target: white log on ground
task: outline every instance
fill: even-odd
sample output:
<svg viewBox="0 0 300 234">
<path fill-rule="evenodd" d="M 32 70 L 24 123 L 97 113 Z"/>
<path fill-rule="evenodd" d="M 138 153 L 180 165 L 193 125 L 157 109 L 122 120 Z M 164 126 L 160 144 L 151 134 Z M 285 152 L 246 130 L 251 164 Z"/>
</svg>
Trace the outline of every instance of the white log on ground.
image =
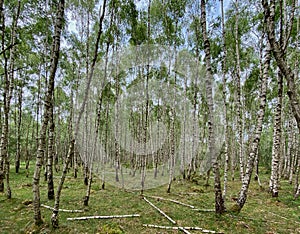
<svg viewBox="0 0 300 234">
<path fill-rule="evenodd" d="M 203 233 L 208 233 L 221 234 L 224 232 L 219 232 L 198 227 L 177 227 L 165 226 L 149 224 L 143 224 L 144 227 L 155 228 L 164 229 L 175 230 L 179 230 L 184 229 L 186 232 L 186 230 L 190 230 L 201 231 Z"/>
<path fill-rule="evenodd" d="M 184 206 L 189 207 L 193 209 L 196 209 L 196 207 L 192 205 L 187 204 L 176 200 L 165 198 L 156 196 L 144 195 L 146 197 L 157 199 L 157 200 L 168 201 Z"/>
<path fill-rule="evenodd" d="M 127 218 L 140 217 L 140 215 L 138 214 L 131 214 L 127 215 L 118 215 L 102 216 L 93 216 L 79 217 L 71 218 L 67 218 L 67 220 L 72 221 L 76 220 L 80 220 L 97 219 L 106 219 L 123 218 Z"/>
<path fill-rule="evenodd" d="M 200 209 L 196 208 L 192 210 L 195 210 L 193 211 L 206 212 L 215 212 L 215 209 Z"/>
<path fill-rule="evenodd" d="M 178 227 L 179 231 L 180 230 L 186 234 L 191 234 L 191 233 L 182 227 Z"/>
<path fill-rule="evenodd" d="M 155 209 L 170 221 L 171 223 L 176 224 L 176 221 L 175 221 L 161 210 L 152 203 L 145 197 L 143 197 L 144 200 Z"/>
<path fill-rule="evenodd" d="M 64 209 L 60 209 L 58 210 L 62 212 L 77 213 L 82 213 L 85 211 L 83 210 L 70 210 Z M 42 204 L 41 203 L 41 207 L 43 207 L 49 209 L 53 211 L 54 209 L 55 208 Z"/>
</svg>

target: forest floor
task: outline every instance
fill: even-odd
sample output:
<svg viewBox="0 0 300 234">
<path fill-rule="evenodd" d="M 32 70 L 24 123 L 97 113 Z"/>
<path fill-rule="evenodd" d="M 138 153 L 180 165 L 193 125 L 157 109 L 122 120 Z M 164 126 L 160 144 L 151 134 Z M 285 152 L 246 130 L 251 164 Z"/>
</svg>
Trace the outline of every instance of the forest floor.
<svg viewBox="0 0 300 234">
<path fill-rule="evenodd" d="M 174 225 L 171 223 L 156 210 L 143 200 L 139 192 L 126 191 L 107 184 L 104 190 L 100 188 L 102 184 L 100 179 L 95 178 L 92 187 L 89 206 L 85 208 L 82 201 L 86 191 L 86 187 L 83 183 L 82 173 L 76 180 L 69 174 L 64 185 L 61 197 L 60 208 L 64 209 L 77 210 L 82 209 L 85 213 L 72 213 L 60 212 L 60 225 L 59 229 L 53 229 L 50 222 L 51 210 L 41 207 L 44 225 L 38 228 L 33 225 L 33 208 L 31 203 L 32 195 L 32 170 L 29 177 L 25 177 L 24 164 L 21 173 L 15 174 L 12 170 L 11 177 L 12 199 L 6 199 L 5 193 L 0 193 L 0 233 L 99 233 L 118 234 L 127 233 L 131 234 L 172 233 L 178 233 L 182 231 L 148 228 L 142 224 L 152 224 L 166 226 L 180 226 L 198 227 L 219 232 L 228 233 L 300 233 L 300 199 L 295 201 L 293 197 L 293 186 L 286 181 L 281 181 L 281 188 L 279 192 L 279 198 L 274 198 L 267 192 L 269 175 L 262 170 L 261 178 L 262 188 L 258 185 L 257 181 L 252 180 L 249 191 L 247 203 L 239 214 L 227 213 L 221 216 L 216 216 L 214 212 L 206 212 L 196 211 L 188 207 L 177 204 L 148 197 L 148 199 L 178 223 Z M 200 178 L 194 178 L 193 181 L 174 180 L 170 194 L 166 193 L 167 185 L 145 191 L 145 195 L 157 196 L 175 200 L 192 205 L 200 209 L 214 209 L 214 198 L 213 179 L 210 180 L 211 186 L 204 186 L 205 181 Z M 104 215 L 123 215 L 125 214 L 140 214 L 140 217 L 117 219 L 97 219 L 73 221 L 66 220 L 70 217 Z M 230 181 L 228 185 L 228 192 L 226 204 L 228 208 L 232 207 L 240 187 L 240 181 Z M 55 201 L 47 201 L 47 185 L 41 177 L 41 203 L 53 207 Z M 59 174 L 55 174 L 55 183 L 59 182 Z M 188 231 L 192 233 L 201 233 L 201 231 Z"/>
</svg>

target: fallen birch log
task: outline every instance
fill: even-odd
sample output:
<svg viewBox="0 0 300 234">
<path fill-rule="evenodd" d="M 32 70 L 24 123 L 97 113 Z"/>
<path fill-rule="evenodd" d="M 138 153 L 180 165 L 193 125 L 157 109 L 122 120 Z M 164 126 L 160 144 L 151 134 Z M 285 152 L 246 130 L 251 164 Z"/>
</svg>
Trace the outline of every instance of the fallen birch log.
<svg viewBox="0 0 300 234">
<path fill-rule="evenodd" d="M 140 215 L 138 214 L 132 214 L 128 215 L 119 215 L 103 216 L 93 216 L 79 217 L 71 218 L 67 218 L 67 220 L 71 221 L 76 220 L 80 220 L 97 219 L 106 219 L 121 218 L 125 218 L 140 217 Z"/>
<path fill-rule="evenodd" d="M 59 212 L 63 212 L 76 213 L 82 213 L 85 211 L 83 210 L 71 210 L 63 209 L 59 209 Z M 40 205 L 43 207 L 49 209 L 53 211 L 54 209 L 55 208 L 42 204 Z"/>
<path fill-rule="evenodd" d="M 152 203 L 147 199 L 148 198 L 143 197 L 144 200 L 154 208 L 171 222 L 171 223 L 176 224 L 176 221 L 174 220 L 166 214 Z M 182 227 L 178 227 L 178 230 L 180 230 L 187 234 L 192 234 L 186 230 Z"/>
<path fill-rule="evenodd" d="M 191 234 L 191 233 L 182 227 L 178 227 L 179 231 L 180 230 L 186 234 Z"/>
<path fill-rule="evenodd" d="M 215 210 L 213 209 L 200 209 L 197 208 L 193 209 L 194 211 L 205 212 L 215 212 Z"/>
<path fill-rule="evenodd" d="M 192 205 L 187 204 L 176 200 L 166 198 L 155 196 L 151 196 L 145 195 L 143 196 L 153 198 L 155 199 L 164 201 L 168 201 L 184 206 L 189 207 L 193 209 L 196 209 L 196 207 Z"/>
<path fill-rule="evenodd" d="M 223 234 L 223 232 L 219 232 L 205 229 L 204 228 L 196 227 L 178 227 L 164 226 L 149 224 L 143 224 L 144 227 L 154 228 L 165 229 L 177 230 L 181 230 L 181 228 L 185 230 L 192 230 L 201 231 L 203 233 L 208 233 L 219 234 Z"/>
<path fill-rule="evenodd" d="M 142 198 L 155 209 L 170 221 L 171 223 L 176 224 L 176 221 L 175 221 L 161 210 L 152 203 L 145 197 Z"/>
</svg>

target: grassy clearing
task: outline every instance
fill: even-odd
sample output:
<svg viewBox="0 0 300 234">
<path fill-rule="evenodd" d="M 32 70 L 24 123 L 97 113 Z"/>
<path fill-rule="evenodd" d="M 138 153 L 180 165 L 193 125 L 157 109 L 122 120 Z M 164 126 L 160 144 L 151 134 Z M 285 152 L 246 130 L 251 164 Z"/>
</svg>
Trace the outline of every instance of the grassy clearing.
<svg viewBox="0 0 300 234">
<path fill-rule="evenodd" d="M 0 233 L 104 233 L 117 234 L 130 233 L 134 234 L 163 233 L 177 233 L 181 231 L 171 230 L 154 229 L 143 227 L 143 224 L 151 224 L 173 226 L 170 222 L 151 207 L 142 199 L 138 192 L 130 192 L 107 185 L 105 190 L 101 190 L 101 181 L 95 178 L 93 183 L 89 207 L 84 207 L 82 201 L 85 194 L 85 186 L 82 178 L 74 179 L 69 175 L 65 183 L 61 199 L 61 209 L 84 209 L 85 213 L 70 213 L 60 212 L 60 228 L 55 230 L 51 226 L 50 221 L 51 211 L 45 208 L 41 208 L 45 224 L 39 229 L 33 225 L 33 215 L 32 204 L 27 204 L 32 198 L 32 170 L 30 177 L 26 178 L 23 164 L 20 174 L 11 173 L 11 182 L 13 194 L 13 199 L 7 200 L 4 194 L 0 194 Z M 226 214 L 218 217 L 212 212 L 200 212 L 174 203 L 147 198 L 182 226 L 194 226 L 226 233 L 300 233 L 300 201 L 292 198 L 293 186 L 282 180 L 279 200 L 271 198 L 270 194 L 260 188 L 256 182 L 252 181 L 247 202 L 240 214 Z M 146 194 L 173 199 L 196 206 L 197 208 L 214 209 L 214 192 L 212 186 L 204 187 L 205 181 L 199 178 L 193 182 L 178 180 L 174 181 L 171 194 L 166 194 L 166 185 L 155 189 L 147 190 Z M 103 215 L 121 215 L 123 214 L 140 214 L 142 217 L 135 218 L 100 220 L 76 221 L 67 221 L 68 217 Z M 231 207 L 240 187 L 240 182 L 230 182 L 228 186 L 227 207 Z M 47 200 L 47 186 L 41 177 L 41 203 L 52 206 L 55 202 Z M 261 178 L 264 188 L 267 188 L 269 175 L 265 174 Z M 59 179 L 59 173 L 55 177 L 56 184 Z M 193 233 L 201 233 L 198 231 L 189 231 Z"/>
</svg>

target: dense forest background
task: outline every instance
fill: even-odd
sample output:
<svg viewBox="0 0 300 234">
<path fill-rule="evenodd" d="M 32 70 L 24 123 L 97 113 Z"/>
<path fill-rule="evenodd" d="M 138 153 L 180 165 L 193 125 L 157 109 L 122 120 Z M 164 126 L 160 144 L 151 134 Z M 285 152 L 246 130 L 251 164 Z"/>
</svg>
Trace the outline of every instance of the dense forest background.
<svg viewBox="0 0 300 234">
<path fill-rule="evenodd" d="M 32 0 L 0 0 L 0 52 L 1 98 L 0 109 L 1 133 L 0 156 L 0 190 L 10 200 L 14 195 L 14 189 L 10 184 L 10 174 L 24 172 L 31 177 L 30 168 L 34 170 L 32 182 L 34 220 L 37 225 L 42 223 L 40 204 L 41 189 L 46 189 L 49 200 L 55 200 L 51 222 L 57 228 L 61 192 L 67 173 L 72 173 L 75 179 L 82 170 L 86 189 L 84 205 L 88 206 L 93 177 L 99 177 L 105 190 L 105 182 L 127 189 L 139 190 L 142 195 L 146 189 L 166 184 L 166 191 L 170 193 L 175 179 L 191 180 L 196 176 L 204 176 L 208 185 L 212 174 L 215 197 L 215 212 L 221 214 L 229 210 L 240 211 L 246 202 L 250 183 L 253 177 L 260 184 L 260 169 L 264 169 L 269 178 L 268 196 L 280 197 L 280 181 L 286 180 L 293 185 L 293 195 L 296 200 L 300 193 L 299 177 L 300 163 L 299 145 L 300 113 L 299 99 L 300 93 L 299 78 L 300 38 L 299 34 L 300 14 L 299 2 L 295 0 L 230 1 L 216 0 L 150 0 L 146 1 L 122 0 L 85 1 L 75 0 L 40 1 Z M 240 188 L 234 207 L 226 207 L 227 181 L 234 181 L 239 184 Z M 53 172 L 61 174 L 59 182 L 54 187 Z M 47 182 L 47 188 L 41 188 L 40 184 L 43 179 Z"/>
</svg>

